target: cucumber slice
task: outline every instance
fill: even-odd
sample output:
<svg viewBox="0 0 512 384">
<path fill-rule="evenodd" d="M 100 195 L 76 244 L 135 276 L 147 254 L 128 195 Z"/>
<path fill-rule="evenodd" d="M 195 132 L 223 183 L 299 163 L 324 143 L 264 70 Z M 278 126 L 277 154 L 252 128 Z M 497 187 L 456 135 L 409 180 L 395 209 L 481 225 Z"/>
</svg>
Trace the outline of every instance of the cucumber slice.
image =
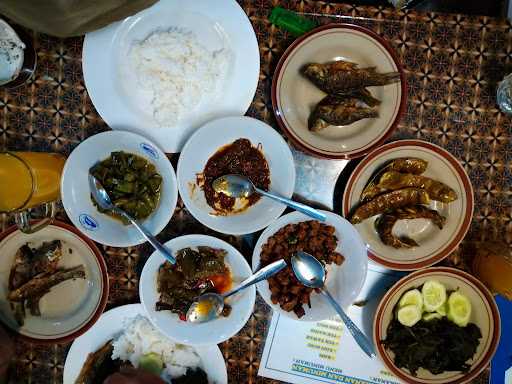
<svg viewBox="0 0 512 384">
<path fill-rule="evenodd" d="M 438 313 L 434 312 L 432 313 L 425 313 L 422 318 L 425 321 L 430 321 L 436 319 L 440 319 L 444 316 Z"/>
<path fill-rule="evenodd" d="M 447 312 L 447 303 L 444 303 L 444 304 L 437 309 L 436 308 L 436 313 L 441 315 L 442 316 L 446 316 Z"/>
<path fill-rule="evenodd" d="M 422 288 L 422 292 L 424 307 L 426 311 L 430 312 L 434 312 L 439 308 L 445 303 L 447 298 L 445 286 L 439 282 L 435 280 L 429 280 L 424 283 Z"/>
<path fill-rule="evenodd" d="M 421 310 L 423 306 L 423 298 L 421 292 L 417 289 L 412 289 L 414 290 L 407 291 L 401 298 L 398 305 L 400 309 L 401 308 L 407 305 L 415 305 Z"/>
<path fill-rule="evenodd" d="M 411 327 L 417 323 L 422 317 L 421 309 L 414 305 L 406 305 L 398 310 L 397 314 L 397 318 L 400 323 L 405 326 Z"/>
<path fill-rule="evenodd" d="M 156 353 L 151 352 L 144 355 L 140 357 L 139 364 L 139 368 L 145 371 L 153 374 L 158 376 L 162 373 L 164 366 L 163 360 L 162 360 L 161 356 Z"/>
<path fill-rule="evenodd" d="M 448 308 L 447 315 L 448 319 L 456 324 L 461 327 L 465 327 L 469 322 L 471 314 L 471 304 L 468 298 L 464 295 L 456 291 L 451 294 L 448 299 Z"/>
</svg>

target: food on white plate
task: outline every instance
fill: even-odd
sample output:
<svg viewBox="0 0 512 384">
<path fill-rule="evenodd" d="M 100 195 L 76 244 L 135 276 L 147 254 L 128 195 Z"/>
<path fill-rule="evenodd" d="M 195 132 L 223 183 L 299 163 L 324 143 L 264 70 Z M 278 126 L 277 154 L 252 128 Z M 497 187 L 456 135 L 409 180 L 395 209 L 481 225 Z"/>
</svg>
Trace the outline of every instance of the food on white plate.
<svg viewBox="0 0 512 384">
<path fill-rule="evenodd" d="M 114 205 L 128 213 L 136 220 L 142 220 L 148 217 L 154 212 L 158 205 L 160 200 L 162 181 L 162 177 L 157 171 L 155 166 L 144 158 L 134 154 L 119 151 L 117 152 L 112 152 L 109 157 L 101 161 L 92 167 L 89 171 L 102 185 L 107 192 Z M 120 220 L 126 225 L 130 223 L 126 218 L 122 217 L 111 211 L 105 210 L 98 206 L 94 199 L 91 197 L 93 203 L 99 211 Z"/>
<path fill-rule="evenodd" d="M 200 246 L 196 249 L 186 248 L 179 250 L 176 254 L 176 265 L 166 262 L 159 267 L 157 279 L 157 289 L 160 296 L 156 306 L 157 311 L 168 310 L 178 315 L 181 320 L 186 321 L 186 315 L 187 311 L 196 298 L 201 295 L 210 292 L 221 294 L 228 291 L 232 284 L 231 272 L 224 259 L 228 252 L 222 249 L 217 249 L 205 246 Z M 232 308 L 226 303 L 221 316 L 228 316 Z"/>
<path fill-rule="evenodd" d="M 314 289 L 305 286 L 298 281 L 290 265 L 291 257 L 299 250 L 309 253 L 325 264 L 332 264 L 341 265 L 344 261 L 344 256 L 337 252 L 338 242 L 334 227 L 312 220 L 293 224 L 289 224 L 280 229 L 266 241 L 261 250 L 260 257 L 260 266 L 264 267 L 273 262 L 283 259 L 288 263 L 287 267 L 268 279 L 269 288 L 271 292 L 271 301 L 275 304 L 279 304 L 284 311 L 294 312 L 299 319 L 305 315 L 304 303 L 311 308 L 310 296 Z"/>
<path fill-rule="evenodd" d="M 201 359 L 192 346 L 187 346 L 170 341 L 153 326 L 145 316 L 137 315 L 136 317 L 125 320 L 122 332 L 93 353 L 89 354 L 74 384 L 102 383 L 108 376 L 128 368 L 138 368 L 159 376 L 167 383 L 190 384 L 208 384 L 207 375 L 202 368 Z"/>
<path fill-rule="evenodd" d="M 5 21 L 0 20 L 0 85 L 7 83 L 15 79 L 19 74 L 22 68 L 24 60 L 24 50 L 26 47 L 12 27 L 8 25 Z"/>
<path fill-rule="evenodd" d="M 160 126 L 168 126 L 176 124 L 186 115 L 190 113 L 203 102 L 211 102 L 220 96 L 220 87 L 227 73 L 231 56 L 230 50 L 225 47 L 216 51 L 208 49 L 193 32 L 182 28 L 173 27 L 166 31 L 157 30 L 141 41 L 134 43 L 129 52 L 130 68 L 136 74 L 140 88 L 149 93 L 150 97 L 151 114 Z"/>
<path fill-rule="evenodd" d="M 62 257 L 62 244 L 60 240 L 56 240 L 48 242 L 44 242 L 38 247 L 33 247 L 28 243 L 19 248 L 15 256 L 14 262 L 10 271 L 8 285 L 8 293 L 7 298 L 14 313 L 14 317 L 21 327 L 24 323 L 27 308 L 32 316 L 41 316 L 39 305 L 41 298 L 48 293 L 55 286 L 67 280 L 80 278 L 85 280 L 86 276 L 84 265 L 78 265 L 72 268 L 65 268 L 59 267 L 59 263 Z"/>
<path fill-rule="evenodd" d="M 241 213 L 260 200 L 261 196 L 257 193 L 252 194 L 246 198 L 236 198 L 230 197 L 221 192 L 216 192 L 213 188 L 212 183 L 218 178 L 230 174 L 237 174 L 245 176 L 258 188 L 268 191 L 271 183 L 269 167 L 260 144 L 254 146 L 247 138 L 240 138 L 230 144 L 224 146 L 209 158 L 202 173 L 197 175 L 196 183 L 204 192 L 207 203 L 214 209 L 216 214 L 225 215 Z"/>
<path fill-rule="evenodd" d="M 446 286 L 435 280 L 428 280 L 420 287 L 411 289 L 403 294 L 394 309 L 394 316 L 388 326 L 386 339 L 382 341 L 383 345 L 394 353 L 394 362 L 397 367 L 408 369 L 412 375 L 416 375 L 418 369 L 423 368 L 434 374 L 438 374 L 448 371 L 458 371 L 467 372 L 471 366 L 471 360 L 474 355 L 482 337 L 481 332 L 478 326 L 470 322 L 472 310 L 471 302 L 463 293 L 457 290 L 447 292 Z"/>
</svg>

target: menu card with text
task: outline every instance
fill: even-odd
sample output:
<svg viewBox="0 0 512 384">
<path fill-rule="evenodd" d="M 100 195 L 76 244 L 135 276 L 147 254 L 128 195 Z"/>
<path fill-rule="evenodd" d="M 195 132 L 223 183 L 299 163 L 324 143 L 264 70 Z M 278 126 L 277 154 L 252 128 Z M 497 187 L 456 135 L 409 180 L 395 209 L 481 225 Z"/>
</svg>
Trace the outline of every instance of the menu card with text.
<svg viewBox="0 0 512 384">
<path fill-rule="evenodd" d="M 368 383 L 383 384 L 397 384 L 402 382 L 387 370 L 377 357 L 370 359 L 359 347 L 337 315 L 331 319 L 317 322 L 303 322 L 291 319 L 278 313 L 274 313 L 267 337 L 258 375 L 295 384 L 339 383 L 364 384 Z M 385 292 L 402 274 L 390 271 L 370 263 L 366 281 L 358 300 L 358 305 L 354 305 L 349 308 L 348 314 L 370 339 L 374 315 L 378 304 Z"/>
</svg>

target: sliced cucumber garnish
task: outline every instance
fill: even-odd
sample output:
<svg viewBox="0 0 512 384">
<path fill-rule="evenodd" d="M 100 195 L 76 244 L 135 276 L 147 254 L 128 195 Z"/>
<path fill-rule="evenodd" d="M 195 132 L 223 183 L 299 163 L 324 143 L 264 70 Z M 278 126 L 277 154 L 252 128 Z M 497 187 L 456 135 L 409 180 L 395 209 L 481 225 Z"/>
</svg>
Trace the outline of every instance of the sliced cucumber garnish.
<svg viewBox="0 0 512 384">
<path fill-rule="evenodd" d="M 414 305 L 407 305 L 399 309 L 397 313 L 397 318 L 399 322 L 405 326 L 411 327 L 417 323 L 422 318 L 422 314 L 421 310 L 418 306 Z"/>
<path fill-rule="evenodd" d="M 443 305 L 436 309 L 436 313 L 437 313 L 443 316 L 446 316 L 447 312 L 447 304 L 446 301 Z"/>
<path fill-rule="evenodd" d="M 443 305 L 446 301 L 446 289 L 444 285 L 439 282 L 435 280 L 429 280 L 424 283 L 422 288 L 423 304 L 426 311 L 430 312 L 434 312 Z"/>
<path fill-rule="evenodd" d="M 139 368 L 145 371 L 159 376 L 164 368 L 164 363 L 160 355 L 154 352 L 150 352 L 142 356 L 139 361 Z"/>
<path fill-rule="evenodd" d="M 468 324 L 470 319 L 471 313 L 471 304 L 468 298 L 464 295 L 456 291 L 451 294 L 448 299 L 448 305 L 447 316 L 449 320 L 450 320 L 459 326 L 464 327 Z"/>
<path fill-rule="evenodd" d="M 421 292 L 417 289 L 412 289 L 414 290 L 407 291 L 402 297 L 399 302 L 399 308 L 401 308 L 408 305 L 415 305 L 421 310 L 423 306 L 423 298 Z"/>
<path fill-rule="evenodd" d="M 433 313 L 427 313 L 423 314 L 423 315 L 422 319 L 425 321 L 430 321 L 436 319 L 440 319 L 444 316 L 436 312 L 431 312 Z"/>
</svg>

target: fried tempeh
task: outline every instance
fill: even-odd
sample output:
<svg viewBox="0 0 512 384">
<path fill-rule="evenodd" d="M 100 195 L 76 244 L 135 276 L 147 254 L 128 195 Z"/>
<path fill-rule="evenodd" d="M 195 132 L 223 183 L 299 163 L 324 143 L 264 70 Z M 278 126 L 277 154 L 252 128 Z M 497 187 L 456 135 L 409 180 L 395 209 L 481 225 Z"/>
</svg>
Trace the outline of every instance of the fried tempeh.
<svg viewBox="0 0 512 384">
<path fill-rule="evenodd" d="M 407 174 L 392 171 L 388 171 L 382 175 L 377 186 L 386 190 L 396 190 L 404 188 L 420 188 L 426 190 L 431 199 L 447 203 L 451 202 L 457 199 L 457 194 L 452 188 L 441 182 L 421 175 Z"/>
<path fill-rule="evenodd" d="M 358 68 L 358 64 L 341 60 L 325 64 L 313 63 L 308 64 L 302 68 L 302 73 L 319 88 L 328 94 L 341 93 L 360 89 L 371 86 L 381 86 L 401 81 L 399 72 L 378 73 L 375 67 L 362 68 Z"/>
<path fill-rule="evenodd" d="M 60 270 L 50 275 L 45 273 L 36 276 L 29 281 L 13 291 L 9 292 L 8 299 L 12 301 L 22 301 L 31 297 L 38 296 L 41 292 L 45 292 L 49 290 L 54 286 L 66 280 L 86 277 L 85 270 L 83 265 L 78 266 L 73 268 Z"/>
<path fill-rule="evenodd" d="M 351 223 L 355 224 L 359 223 L 368 218 L 376 215 L 391 211 L 398 208 L 411 205 L 422 204 L 428 204 L 430 201 L 428 193 L 424 190 L 416 188 L 405 188 L 400 190 L 394 191 L 377 196 L 376 198 L 358 207 L 350 218 Z"/>
</svg>

